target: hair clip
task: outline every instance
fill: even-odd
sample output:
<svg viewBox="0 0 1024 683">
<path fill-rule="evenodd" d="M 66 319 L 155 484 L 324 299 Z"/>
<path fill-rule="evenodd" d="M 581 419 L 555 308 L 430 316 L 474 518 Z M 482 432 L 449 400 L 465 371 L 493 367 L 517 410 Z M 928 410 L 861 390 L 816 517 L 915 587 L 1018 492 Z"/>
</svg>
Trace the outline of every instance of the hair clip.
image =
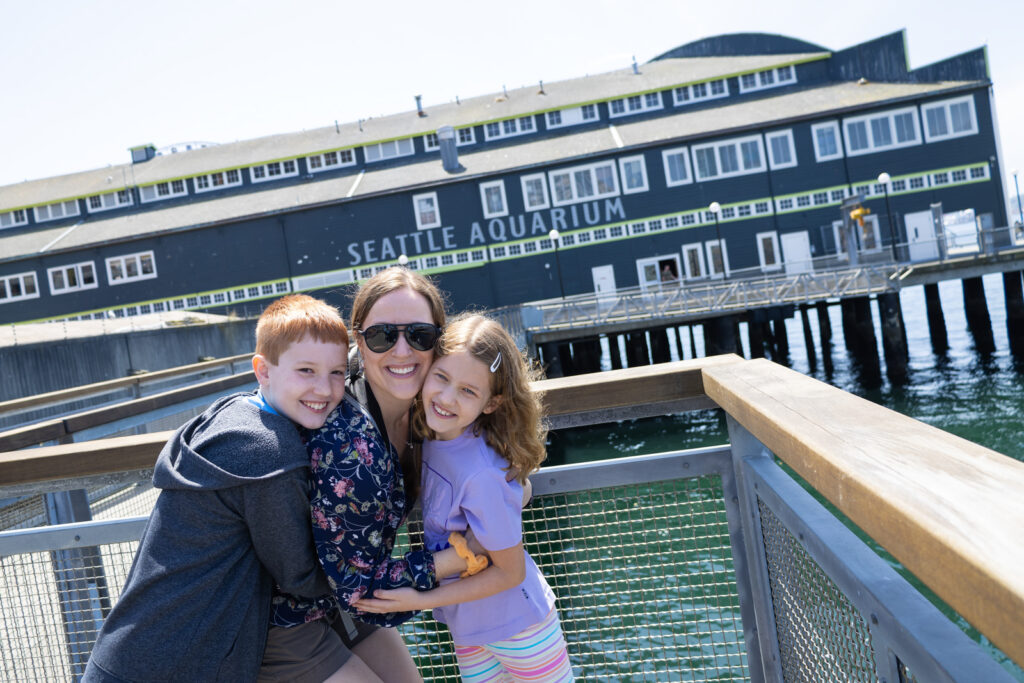
<svg viewBox="0 0 1024 683">
<path fill-rule="evenodd" d="M 495 359 L 490 366 L 490 372 L 493 373 L 498 369 L 501 363 L 502 357 L 500 350 Z"/>
</svg>

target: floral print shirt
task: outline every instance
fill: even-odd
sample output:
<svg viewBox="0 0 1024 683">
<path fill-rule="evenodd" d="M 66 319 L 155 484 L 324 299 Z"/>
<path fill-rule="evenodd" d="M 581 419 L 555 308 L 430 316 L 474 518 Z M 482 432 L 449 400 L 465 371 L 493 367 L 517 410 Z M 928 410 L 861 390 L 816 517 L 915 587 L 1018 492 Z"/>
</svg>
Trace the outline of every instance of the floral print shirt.
<svg viewBox="0 0 1024 683">
<path fill-rule="evenodd" d="M 335 595 L 314 600 L 302 599 L 275 592 L 270 623 L 287 627 L 319 618 L 334 608 L 334 597 L 341 608 L 367 623 L 393 627 L 411 618 L 416 613 L 371 614 L 355 610 L 350 604 L 377 589 L 412 587 L 422 591 L 434 588 L 437 584 L 432 553 L 415 550 L 397 558 L 391 557 L 397 533 L 407 514 L 403 476 L 396 452 L 364 407 L 347 393 L 345 398 L 319 430 L 308 432 L 307 450 L 311 459 L 310 494 L 314 541 L 320 561 Z"/>
</svg>

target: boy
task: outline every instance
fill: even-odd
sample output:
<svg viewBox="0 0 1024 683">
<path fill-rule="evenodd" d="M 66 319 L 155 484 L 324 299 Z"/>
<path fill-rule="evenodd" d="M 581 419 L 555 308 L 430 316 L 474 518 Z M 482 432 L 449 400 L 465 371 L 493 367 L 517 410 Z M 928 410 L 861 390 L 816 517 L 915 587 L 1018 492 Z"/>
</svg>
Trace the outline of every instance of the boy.
<svg viewBox="0 0 1024 683">
<path fill-rule="evenodd" d="M 264 653 L 273 584 L 292 594 L 314 598 L 330 592 L 312 543 L 307 483 L 309 458 L 296 426 L 318 429 L 344 396 L 348 332 L 336 309 L 310 296 L 292 295 L 271 303 L 258 320 L 253 365 L 260 387 L 256 394 L 237 394 L 216 400 L 203 414 L 182 425 L 161 451 L 154 472 L 154 485 L 162 490 L 144 532 L 121 597 L 105 621 L 87 666 L 84 681 L 239 681 L 256 679 Z"/>
</svg>

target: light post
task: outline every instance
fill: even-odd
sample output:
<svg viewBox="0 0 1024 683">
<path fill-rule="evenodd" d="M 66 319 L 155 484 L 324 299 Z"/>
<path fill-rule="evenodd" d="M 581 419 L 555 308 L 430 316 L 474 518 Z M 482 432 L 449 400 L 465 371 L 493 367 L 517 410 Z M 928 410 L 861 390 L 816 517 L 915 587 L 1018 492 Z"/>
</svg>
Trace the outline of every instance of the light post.
<svg viewBox="0 0 1024 683">
<path fill-rule="evenodd" d="M 719 215 L 721 211 L 721 205 L 716 201 L 709 205 L 709 210 L 714 216 L 719 259 L 721 266 L 721 272 L 723 280 L 728 278 L 725 262 L 725 256 L 720 231 Z M 712 268 L 715 265 L 712 261 Z"/>
<path fill-rule="evenodd" d="M 560 234 L 557 229 L 552 229 L 548 234 L 549 239 L 554 243 L 556 261 L 556 265 L 561 296 L 564 301 L 565 295 L 560 264 L 559 251 L 559 238 Z"/>
<path fill-rule="evenodd" d="M 889 194 L 888 189 L 891 177 L 887 172 L 881 172 L 877 179 L 880 184 L 882 184 L 884 191 L 891 245 L 891 249 L 894 262 L 898 260 L 896 248 L 896 240 L 889 199 Z"/>
<path fill-rule="evenodd" d="M 1018 181 L 1018 171 L 1013 169 L 1012 173 L 1014 178 L 1015 184 L 1015 188 L 1017 199 L 1019 215 L 1019 219 L 1022 226 L 1024 226 L 1024 207 L 1022 207 L 1022 203 Z"/>
</svg>

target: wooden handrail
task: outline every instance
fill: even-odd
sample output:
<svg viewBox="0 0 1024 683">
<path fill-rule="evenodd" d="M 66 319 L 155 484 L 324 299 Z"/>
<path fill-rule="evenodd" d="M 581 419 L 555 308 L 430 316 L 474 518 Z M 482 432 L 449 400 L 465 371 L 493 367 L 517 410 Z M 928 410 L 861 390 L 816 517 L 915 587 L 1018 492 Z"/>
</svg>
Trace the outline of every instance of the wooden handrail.
<svg viewBox="0 0 1024 683">
<path fill-rule="evenodd" d="M 703 381 L 707 395 L 890 553 L 940 597 L 1018 663 L 1024 663 L 1024 545 L 1020 539 L 1024 516 L 1024 464 L 1018 461 L 763 359 L 705 368 Z"/>
<path fill-rule="evenodd" d="M 182 366 L 89 384 L 0 402 L 0 413 L 27 409 L 35 406 L 70 400 L 82 396 L 104 392 L 183 374 L 194 373 L 224 365 L 232 364 L 252 357 L 253 353 L 233 356 Z"/>
</svg>

